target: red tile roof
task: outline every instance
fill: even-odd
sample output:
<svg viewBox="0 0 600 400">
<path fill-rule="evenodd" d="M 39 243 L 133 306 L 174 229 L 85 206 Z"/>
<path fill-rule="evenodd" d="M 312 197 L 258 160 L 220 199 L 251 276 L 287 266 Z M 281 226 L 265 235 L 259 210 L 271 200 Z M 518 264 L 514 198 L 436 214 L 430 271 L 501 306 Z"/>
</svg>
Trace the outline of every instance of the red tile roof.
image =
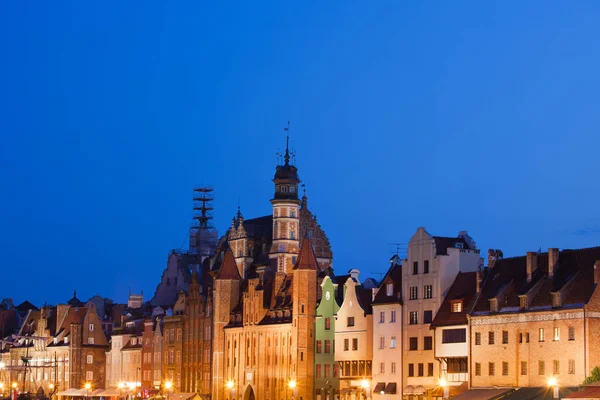
<svg viewBox="0 0 600 400">
<path fill-rule="evenodd" d="M 220 268 L 217 273 L 215 279 L 226 280 L 242 280 L 233 254 L 231 250 L 226 250 L 223 261 Z"/>
<path fill-rule="evenodd" d="M 464 273 L 460 272 L 456 277 L 431 324 L 431 327 L 457 325 L 465 325 L 468 323 L 467 316 L 471 309 L 476 299 L 476 286 L 477 272 L 468 272 Z M 452 312 L 451 306 L 452 302 L 458 300 L 462 301 L 462 308 L 461 312 Z"/>
<path fill-rule="evenodd" d="M 300 252 L 299 256 L 293 269 L 304 270 L 318 270 L 318 265 L 311 243 L 309 238 L 304 238 L 301 245 Z"/>
</svg>

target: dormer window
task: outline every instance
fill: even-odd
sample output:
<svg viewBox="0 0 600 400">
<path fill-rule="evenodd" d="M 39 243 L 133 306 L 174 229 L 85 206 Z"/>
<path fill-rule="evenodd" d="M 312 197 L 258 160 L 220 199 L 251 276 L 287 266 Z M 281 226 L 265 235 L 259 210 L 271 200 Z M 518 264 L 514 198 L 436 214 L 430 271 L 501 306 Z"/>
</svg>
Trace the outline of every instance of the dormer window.
<svg viewBox="0 0 600 400">
<path fill-rule="evenodd" d="M 463 304 L 462 300 L 451 301 L 451 312 L 455 313 L 462 312 L 463 308 Z"/>
<path fill-rule="evenodd" d="M 386 287 L 386 295 L 389 296 L 393 296 L 393 284 L 387 284 Z"/>
<path fill-rule="evenodd" d="M 58 342 L 58 338 L 54 337 L 56 338 L 53 338 L 53 344 L 55 344 L 55 346 Z"/>
</svg>

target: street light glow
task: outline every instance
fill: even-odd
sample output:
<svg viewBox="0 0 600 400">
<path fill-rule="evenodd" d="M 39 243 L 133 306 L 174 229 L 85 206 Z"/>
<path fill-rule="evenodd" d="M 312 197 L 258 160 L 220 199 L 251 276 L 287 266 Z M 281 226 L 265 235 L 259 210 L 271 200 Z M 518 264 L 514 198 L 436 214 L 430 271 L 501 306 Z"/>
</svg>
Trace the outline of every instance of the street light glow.
<svg viewBox="0 0 600 400">
<path fill-rule="evenodd" d="M 6 365 L 4 362 L 0 362 L 0 369 L 4 369 Z"/>
<path fill-rule="evenodd" d="M 445 378 L 441 378 L 439 382 L 439 385 L 442 387 L 446 387 L 448 384 L 446 379 Z"/>
<path fill-rule="evenodd" d="M 91 388 L 91 384 L 90 382 L 86 382 L 84 386 L 84 387 L 86 390 L 90 390 Z"/>
<path fill-rule="evenodd" d="M 12 388 L 15 389 L 17 388 L 17 383 L 15 382 L 12 383 Z"/>
<path fill-rule="evenodd" d="M 172 381 L 166 381 L 164 385 L 167 390 L 170 390 L 173 386 L 173 385 Z"/>
<path fill-rule="evenodd" d="M 557 379 L 554 377 L 550 377 L 547 382 L 549 387 L 556 387 L 557 385 Z"/>
<path fill-rule="evenodd" d="M 234 384 L 233 380 L 228 380 L 226 383 L 226 387 L 231 390 L 232 388 L 233 390 Z"/>
<path fill-rule="evenodd" d="M 293 380 L 293 379 L 288 382 L 288 386 L 291 390 L 292 389 L 296 388 L 297 384 L 296 380 Z"/>
<path fill-rule="evenodd" d="M 367 389 L 370 388 L 370 383 L 367 379 L 363 379 L 361 382 L 361 386 L 363 389 Z"/>
<path fill-rule="evenodd" d="M 50 389 L 54 389 L 54 384 L 50 383 L 49 386 Z"/>
<path fill-rule="evenodd" d="M 118 382 L 118 386 L 117 384 L 118 389 L 123 389 L 125 385 L 124 382 Z"/>
</svg>

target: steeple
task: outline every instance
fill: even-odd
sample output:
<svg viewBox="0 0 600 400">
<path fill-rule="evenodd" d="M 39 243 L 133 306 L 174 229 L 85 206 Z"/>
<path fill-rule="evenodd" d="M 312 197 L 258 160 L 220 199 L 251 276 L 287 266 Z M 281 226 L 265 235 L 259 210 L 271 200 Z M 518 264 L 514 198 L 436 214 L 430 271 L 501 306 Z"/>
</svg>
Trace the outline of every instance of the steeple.
<svg viewBox="0 0 600 400">
<path fill-rule="evenodd" d="M 215 278 L 217 280 L 242 280 L 233 254 L 231 250 L 227 250 L 224 256 L 224 258 Z"/>
<path fill-rule="evenodd" d="M 281 199 L 286 200 L 298 200 L 298 184 L 301 182 L 298 175 L 297 168 L 293 165 L 290 164 L 289 136 L 290 128 L 290 123 L 288 120 L 288 126 L 284 130 L 286 133 L 286 149 L 284 157 L 284 164 L 276 166 L 276 172 L 273 181 L 275 184 L 275 195 L 273 200 Z"/>
<path fill-rule="evenodd" d="M 288 121 L 288 126 L 283 130 L 287 132 L 286 139 L 286 150 L 284 158 L 285 164 L 285 165 L 289 165 L 289 161 L 290 157 L 289 152 L 289 135 L 290 121 Z"/>
<path fill-rule="evenodd" d="M 301 269 L 310 270 L 318 270 L 318 265 L 311 243 L 309 238 L 305 237 L 302 241 L 300 252 L 299 256 L 295 265 L 293 269 L 303 270 Z"/>
</svg>

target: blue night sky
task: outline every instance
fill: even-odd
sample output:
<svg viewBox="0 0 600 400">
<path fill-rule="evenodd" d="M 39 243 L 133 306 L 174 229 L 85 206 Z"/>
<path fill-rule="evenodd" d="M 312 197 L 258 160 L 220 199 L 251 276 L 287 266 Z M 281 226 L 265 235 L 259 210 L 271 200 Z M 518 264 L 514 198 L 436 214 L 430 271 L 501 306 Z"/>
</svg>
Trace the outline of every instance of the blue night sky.
<svg viewBox="0 0 600 400">
<path fill-rule="evenodd" d="M 285 148 L 284 126 L 292 120 L 292 143 L 311 207 L 332 242 L 336 273 L 359 267 L 363 278 L 385 272 L 394 242 L 406 244 L 419 225 L 436 235 L 451 236 L 467 229 L 482 250 L 501 248 L 507 257 L 543 247 L 578 248 L 600 244 L 598 157 L 600 116 L 600 5 L 597 1 L 461 2 L 357 2 L 289 1 L 225 3 L 209 2 L 21 2 L 0 3 L 0 179 L 2 190 L 0 201 L 1 296 L 43 304 L 67 301 L 75 288 L 82 300 L 98 294 L 124 302 L 130 289 L 151 296 L 165 266 L 169 249 L 185 247 L 192 213 L 192 186 L 201 183 L 216 185 L 215 223 L 223 235 L 239 202 L 246 218 L 269 214 L 277 150 Z"/>
</svg>

